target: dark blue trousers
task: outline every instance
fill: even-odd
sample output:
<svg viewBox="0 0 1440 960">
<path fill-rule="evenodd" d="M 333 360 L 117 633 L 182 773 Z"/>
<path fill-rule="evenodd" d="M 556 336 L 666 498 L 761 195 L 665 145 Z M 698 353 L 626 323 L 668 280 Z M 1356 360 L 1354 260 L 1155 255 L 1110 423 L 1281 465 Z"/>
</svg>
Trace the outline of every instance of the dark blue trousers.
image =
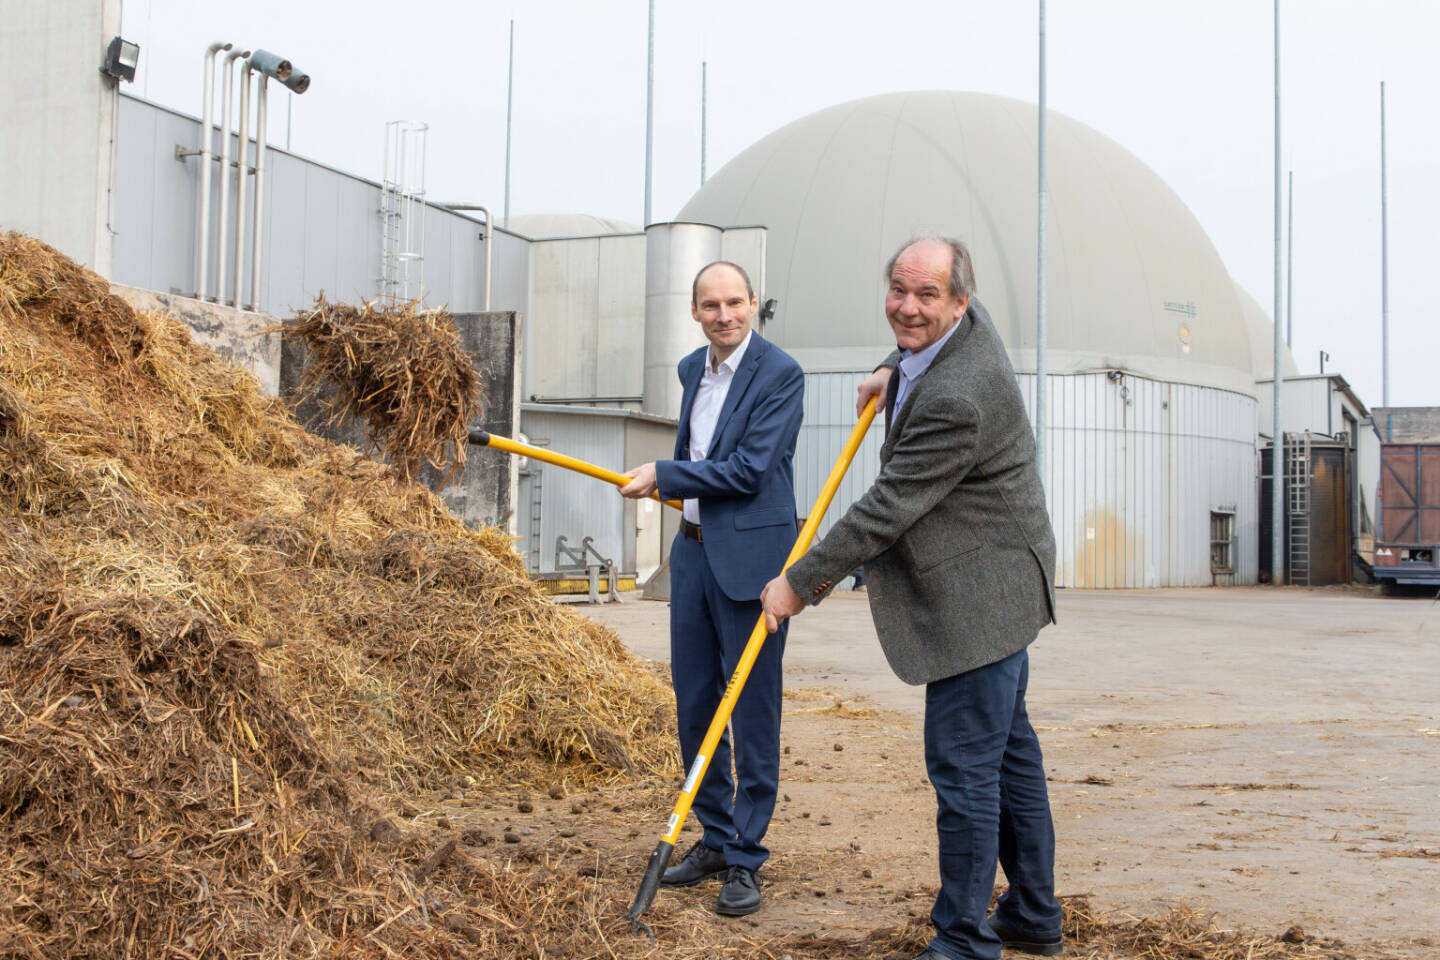
<svg viewBox="0 0 1440 960">
<path fill-rule="evenodd" d="M 783 651 L 787 627 L 783 624 L 779 632 L 767 638 L 732 713 L 730 729 L 721 739 L 694 799 L 693 810 L 704 829 L 703 844 L 724 852 L 727 864 L 758 870 L 770 854 L 763 840 L 774 809 L 778 786 Z M 678 534 L 671 548 L 671 670 L 676 699 L 680 743 L 686 771 L 690 768 L 761 611 L 760 601 L 733 601 L 717 586 L 701 544 Z M 735 773 L 732 777 L 732 734 Z"/>
<path fill-rule="evenodd" d="M 997 918 L 1016 931 L 1042 939 L 1060 936 L 1062 911 L 1054 893 L 1054 834 L 1040 746 L 1024 705 L 1028 678 L 1028 652 L 1023 650 L 1000 661 L 926 685 L 925 736 L 927 770 L 938 800 L 937 824 L 941 886 L 931 917 L 937 933 L 930 946 L 953 960 L 998 960 L 1002 944 L 985 922 L 998 859 L 1010 886 L 997 907 Z"/>
</svg>

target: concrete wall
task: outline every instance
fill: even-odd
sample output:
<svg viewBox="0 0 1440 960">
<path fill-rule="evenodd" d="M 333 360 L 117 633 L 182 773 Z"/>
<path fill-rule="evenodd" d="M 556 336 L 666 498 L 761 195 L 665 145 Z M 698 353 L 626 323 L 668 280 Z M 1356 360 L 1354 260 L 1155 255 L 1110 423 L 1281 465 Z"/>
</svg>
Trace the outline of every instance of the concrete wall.
<svg viewBox="0 0 1440 960">
<path fill-rule="evenodd" d="M 0 228 L 19 230 L 47 242 L 75 260 L 107 277 L 111 275 L 112 227 L 116 118 L 116 82 L 99 72 L 109 40 L 119 32 L 121 0 L 0 0 L 0 129 L 5 148 L 0 149 Z"/>
<path fill-rule="evenodd" d="M 1440 442 L 1440 407 L 1383 407 L 1373 409 L 1374 422 L 1380 437 L 1387 442 L 1409 443 L 1430 442 Z"/>
<path fill-rule="evenodd" d="M 519 317 L 513 312 L 453 314 L 464 348 L 472 356 L 481 379 L 482 416 L 470 427 L 512 437 L 518 429 Z M 452 511 L 469 525 L 504 526 L 514 532 L 516 469 L 510 459 L 471 446 L 465 471 L 458 481 L 438 492 Z M 361 450 L 366 448 L 363 429 L 352 421 L 333 428 L 327 425 L 312 402 L 298 404 L 295 415 L 310 431 Z M 297 396 L 305 359 L 304 345 L 288 340 L 281 346 L 280 395 L 293 402 Z M 423 469 L 419 479 L 434 488 L 437 480 L 432 470 Z"/>
<path fill-rule="evenodd" d="M 280 333 L 267 330 L 280 322 L 271 315 L 243 311 L 178 295 L 161 293 L 112 283 L 111 290 L 139 311 L 163 311 L 187 324 L 195 342 L 213 350 L 231 364 L 246 369 L 256 377 L 267 394 L 277 397 L 280 393 L 281 341 Z"/>
</svg>

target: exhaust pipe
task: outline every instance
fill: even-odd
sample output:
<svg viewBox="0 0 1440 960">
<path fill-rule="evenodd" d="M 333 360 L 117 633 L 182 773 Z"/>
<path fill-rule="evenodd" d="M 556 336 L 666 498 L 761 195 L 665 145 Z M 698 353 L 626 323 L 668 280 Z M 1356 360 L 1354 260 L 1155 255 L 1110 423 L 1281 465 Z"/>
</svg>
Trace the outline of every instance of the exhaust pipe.
<svg viewBox="0 0 1440 960">
<path fill-rule="evenodd" d="M 231 190 L 231 133 L 233 118 L 233 94 L 235 62 L 249 55 L 249 50 L 229 52 L 224 64 L 222 123 L 222 142 L 220 166 L 221 176 L 219 212 L 216 231 L 217 237 L 217 278 L 214 301 L 218 303 L 225 303 L 225 290 L 227 278 L 227 228 Z"/>
<path fill-rule="evenodd" d="M 268 75 L 261 73 L 258 84 L 255 165 L 254 202 L 252 236 L 250 306 L 252 310 L 260 310 L 260 300 L 265 162 L 266 152 Z M 289 61 L 281 61 L 288 66 Z M 252 55 L 251 64 L 255 63 Z"/>
<path fill-rule="evenodd" d="M 199 154 L 201 161 L 197 210 L 197 230 L 195 280 L 195 297 L 201 300 L 205 298 L 208 267 L 208 250 L 211 180 L 212 176 L 211 162 L 214 158 L 212 122 L 213 118 L 214 72 L 217 53 L 231 49 L 234 44 L 215 42 L 208 47 L 204 56 L 202 117 Z"/>
<path fill-rule="evenodd" d="M 251 70 L 259 73 L 256 114 L 255 181 L 252 229 L 250 296 L 250 309 L 259 311 L 262 269 L 265 169 L 267 146 L 267 132 L 268 80 L 273 77 L 297 93 L 304 93 L 311 81 L 307 74 L 295 72 L 292 62 L 267 50 L 257 49 L 248 58 L 246 70 L 248 91 L 248 77 Z M 240 217 L 242 224 L 237 229 L 236 282 L 236 305 L 239 306 L 239 292 L 241 285 L 241 255 L 239 251 L 240 240 L 243 235 L 243 191 Z M 243 155 L 245 138 L 242 132 L 242 185 L 243 181 Z M 247 114 L 242 124 L 249 118 Z"/>
<path fill-rule="evenodd" d="M 269 77 L 273 77 L 282 82 L 288 79 L 293 72 L 293 65 L 287 60 L 269 51 L 261 49 L 256 49 L 249 58 L 249 63 L 252 68 Z"/>
<path fill-rule="evenodd" d="M 252 71 L 248 58 L 241 70 L 241 78 L 238 132 L 237 185 L 237 196 L 234 235 L 234 295 L 233 304 L 237 311 L 244 308 L 242 303 L 244 256 L 244 235 L 248 169 L 249 101 Z"/>
</svg>

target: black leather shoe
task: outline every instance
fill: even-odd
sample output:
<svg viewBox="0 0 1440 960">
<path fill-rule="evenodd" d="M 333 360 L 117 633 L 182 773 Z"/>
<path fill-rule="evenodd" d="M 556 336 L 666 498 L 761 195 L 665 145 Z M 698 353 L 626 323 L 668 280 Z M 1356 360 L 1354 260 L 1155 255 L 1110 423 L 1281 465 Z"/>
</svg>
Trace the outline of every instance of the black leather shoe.
<svg viewBox="0 0 1440 960">
<path fill-rule="evenodd" d="M 949 960 L 951 959 L 931 948 L 927 947 L 922 953 L 916 956 L 913 960 Z"/>
<path fill-rule="evenodd" d="M 661 887 L 688 887 L 724 873 L 727 867 L 723 852 L 704 845 L 702 841 L 697 841 L 687 852 L 679 863 L 669 867 L 664 871 L 660 883 Z"/>
<path fill-rule="evenodd" d="M 762 901 L 759 879 L 755 871 L 739 866 L 731 866 L 714 908 L 718 914 L 729 916 L 746 916 L 760 909 Z"/>
<path fill-rule="evenodd" d="M 993 914 L 987 918 L 987 922 L 993 931 L 1001 940 L 1004 948 L 1039 956 L 1057 956 L 1063 952 L 1063 936 L 1057 936 L 1052 939 L 1038 939 L 1027 936 L 996 920 Z"/>
</svg>

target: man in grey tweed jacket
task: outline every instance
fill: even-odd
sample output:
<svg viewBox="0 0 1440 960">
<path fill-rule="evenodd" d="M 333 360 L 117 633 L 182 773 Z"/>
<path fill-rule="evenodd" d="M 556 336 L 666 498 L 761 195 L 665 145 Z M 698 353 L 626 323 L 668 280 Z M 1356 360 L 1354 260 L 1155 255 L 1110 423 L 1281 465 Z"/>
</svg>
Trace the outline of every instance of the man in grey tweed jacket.
<svg viewBox="0 0 1440 960">
<path fill-rule="evenodd" d="M 863 562 L 875 627 L 890 666 L 904 682 L 926 685 L 925 741 L 927 769 L 937 796 L 941 889 L 931 916 L 937 934 L 917 960 L 999 959 L 1002 945 L 1045 956 L 1061 953 L 1061 910 L 1053 890 L 1054 835 L 1039 744 L 1025 708 L 1029 645 L 1054 616 L 1055 543 L 1036 466 L 1034 438 L 1004 345 L 984 308 L 972 298 L 974 283 L 969 254 L 958 240 L 927 238 L 905 245 L 889 263 L 886 312 L 899 348 L 861 388 L 862 403 L 874 392 L 886 406 L 887 432 L 876 482 L 808 553 L 767 585 L 761 599 L 771 626 L 824 599 L 835 583 Z M 1010 886 L 992 917 L 985 917 L 999 860 Z"/>
</svg>

